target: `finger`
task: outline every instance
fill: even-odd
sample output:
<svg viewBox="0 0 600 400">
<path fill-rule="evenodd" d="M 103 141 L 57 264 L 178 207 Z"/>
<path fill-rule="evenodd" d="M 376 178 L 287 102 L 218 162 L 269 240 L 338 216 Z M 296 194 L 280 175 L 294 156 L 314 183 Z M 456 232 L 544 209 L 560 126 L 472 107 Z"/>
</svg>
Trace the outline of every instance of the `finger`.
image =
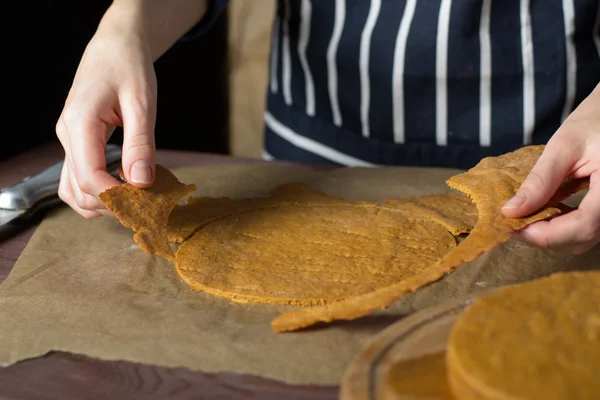
<svg viewBox="0 0 600 400">
<path fill-rule="evenodd" d="M 74 176 L 71 169 L 67 168 L 68 174 L 69 186 L 72 198 L 74 199 L 69 205 L 75 209 L 79 213 L 89 218 L 93 218 L 101 216 L 115 216 L 112 212 L 106 208 L 105 204 L 96 198 L 90 195 L 81 192 L 78 187 L 76 181 L 73 177 Z"/>
<path fill-rule="evenodd" d="M 522 232 L 515 233 L 513 237 L 514 239 L 528 244 L 534 247 L 553 250 L 561 253 L 577 255 L 584 253 L 600 243 L 600 239 L 597 239 L 589 241 L 566 240 L 561 242 L 552 242 L 552 240 L 542 235 L 538 235 L 539 232 L 548 229 L 541 226 L 539 231 L 529 230 L 529 229 Z M 537 223 L 535 225 L 542 225 L 544 224 Z"/>
<path fill-rule="evenodd" d="M 560 216 L 549 221 L 541 221 L 531 225 L 520 232 L 520 236 L 524 241 L 537 247 L 560 249 L 576 252 L 585 251 L 600 242 L 600 171 L 591 175 L 590 189 L 580 204 L 578 209 L 567 214 Z"/>
<path fill-rule="evenodd" d="M 114 186 L 119 185 L 119 182 L 106 171 L 105 151 L 106 147 L 105 136 L 106 138 L 106 125 L 98 119 L 83 116 L 72 119 L 65 122 L 69 144 L 69 153 L 70 167 L 77 183 L 71 184 L 82 192 L 95 197 L 108 188 Z"/>
<path fill-rule="evenodd" d="M 574 244 L 559 246 L 554 246 L 547 248 L 560 253 L 575 255 L 581 254 L 591 249 L 595 244 L 590 243 L 588 244 Z M 534 242 L 530 241 L 527 236 L 520 232 L 515 232 L 512 239 L 526 243 L 534 247 L 541 248 L 545 248 L 544 246 L 538 245 Z"/>
<path fill-rule="evenodd" d="M 123 130 L 124 134 L 122 158 L 123 160 L 123 170 L 127 181 L 131 184 L 137 187 L 144 188 L 150 187 L 154 181 L 155 161 L 154 123 L 155 119 L 155 105 L 151 103 L 150 97 L 123 96 L 129 101 L 123 101 L 121 107 L 123 122 Z"/>
<path fill-rule="evenodd" d="M 57 122 L 55 129 L 56 134 L 58 139 L 62 146 L 66 156 L 69 148 L 68 137 L 67 131 L 66 128 L 62 114 L 61 115 Z"/>
<path fill-rule="evenodd" d="M 74 210 L 86 219 L 90 219 L 99 217 L 103 214 L 95 210 L 85 210 L 80 208 L 77 204 L 75 200 L 75 196 L 73 190 L 71 186 L 71 182 L 69 178 L 69 168 L 66 159 L 61 170 L 61 177 L 58 192 L 59 198 L 68 205 Z"/>
<path fill-rule="evenodd" d="M 514 218 L 526 216 L 541 208 L 556 192 L 558 188 L 568 174 L 576 159 L 575 151 L 570 151 L 564 146 L 560 146 L 560 141 L 548 144 L 529 174 L 520 187 L 514 197 L 505 204 L 502 210 L 507 217 Z"/>
<path fill-rule="evenodd" d="M 81 207 L 77 204 L 77 197 L 76 193 L 80 190 L 74 190 L 72 185 L 73 179 L 73 174 L 70 165 L 70 157 L 68 136 L 62 114 L 56 126 L 56 133 L 65 151 L 65 157 L 61 171 L 61 175 L 58 192 L 59 198 L 73 209 L 86 218 L 94 218 L 100 216 L 115 216 L 112 212 L 104 208 L 104 204 L 102 202 L 99 209 L 91 206 L 89 210 Z M 76 184 L 75 188 L 79 188 Z"/>
<path fill-rule="evenodd" d="M 67 157 L 66 161 L 67 167 L 67 177 L 75 203 L 79 209 L 86 210 L 94 210 L 105 209 L 105 205 L 97 198 L 81 191 L 79 184 L 73 172 L 73 165 L 70 157 Z"/>
</svg>

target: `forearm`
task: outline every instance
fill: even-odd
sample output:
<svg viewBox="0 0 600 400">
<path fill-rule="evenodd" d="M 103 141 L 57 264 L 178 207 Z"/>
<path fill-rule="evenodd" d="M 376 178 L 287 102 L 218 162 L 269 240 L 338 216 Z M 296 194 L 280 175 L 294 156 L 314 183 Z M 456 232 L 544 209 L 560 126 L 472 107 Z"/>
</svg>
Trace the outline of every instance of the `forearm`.
<svg viewBox="0 0 600 400">
<path fill-rule="evenodd" d="M 208 8 L 208 0 L 114 0 L 102 19 L 98 30 L 106 29 L 127 34 L 135 34 L 148 45 L 154 61 L 169 49 L 175 42 L 198 22 L 205 14 Z"/>
</svg>

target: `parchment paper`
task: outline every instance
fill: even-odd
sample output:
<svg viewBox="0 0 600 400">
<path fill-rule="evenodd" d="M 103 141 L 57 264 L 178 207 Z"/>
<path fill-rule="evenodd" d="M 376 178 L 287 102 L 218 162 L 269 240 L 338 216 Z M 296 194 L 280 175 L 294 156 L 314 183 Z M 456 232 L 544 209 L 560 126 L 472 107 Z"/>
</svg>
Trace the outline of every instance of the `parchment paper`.
<svg viewBox="0 0 600 400">
<path fill-rule="evenodd" d="M 227 371 L 252 374 L 296 384 L 338 384 L 347 365 L 368 338 L 406 314 L 478 290 L 522 281 L 561 270 L 600 269 L 600 246 L 582 256 L 568 257 L 510 242 L 492 251 L 440 281 L 405 297 L 389 308 L 356 321 L 333 324 L 295 333 L 272 334 L 270 321 L 290 306 L 242 305 L 189 289 L 177 276 L 173 266 L 163 259 L 145 254 L 133 244 L 132 232 L 111 218 L 86 220 L 64 207 L 48 216 L 36 231 L 8 278 L 0 287 L 0 364 L 4 366 L 54 350 L 83 354 L 106 360 L 127 360 L 169 367 L 181 367 L 208 372 Z M 199 189 L 194 195 L 249 197 L 264 195 L 277 185 L 288 182 L 303 182 L 328 194 L 349 199 L 383 199 L 446 192 L 445 179 L 460 171 L 416 168 L 342 169 L 331 172 L 318 172 L 306 169 L 265 165 L 180 169 L 176 173 L 183 182 L 196 183 Z"/>
</svg>

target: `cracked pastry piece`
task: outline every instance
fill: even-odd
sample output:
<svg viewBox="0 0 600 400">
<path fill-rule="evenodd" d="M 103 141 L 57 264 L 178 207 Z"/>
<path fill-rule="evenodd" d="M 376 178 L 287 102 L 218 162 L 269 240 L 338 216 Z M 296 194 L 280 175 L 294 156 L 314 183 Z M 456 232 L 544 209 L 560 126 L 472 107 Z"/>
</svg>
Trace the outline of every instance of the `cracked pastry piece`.
<svg viewBox="0 0 600 400">
<path fill-rule="evenodd" d="M 385 308 L 402 296 L 440 279 L 458 267 L 475 259 L 485 252 L 509 240 L 513 233 L 536 221 L 547 219 L 560 214 L 564 209 L 559 203 L 574 193 L 587 187 L 590 181 L 586 179 L 565 181 L 558 190 L 549 203 L 533 214 L 523 218 L 506 218 L 502 212 L 502 207 L 516 192 L 543 151 L 544 146 L 528 146 L 500 156 L 485 158 L 467 172 L 453 176 L 446 182 L 450 187 L 466 194 L 477 205 L 478 221 L 474 228 L 462 242 L 438 260 L 412 276 L 376 290 L 337 302 L 309 308 L 297 309 L 286 312 L 272 321 L 273 332 L 295 331 L 322 322 L 326 323 L 336 320 L 354 320 L 378 309 Z"/>
<path fill-rule="evenodd" d="M 100 200 L 114 213 L 123 226 L 130 228 L 135 232 L 134 239 L 140 248 L 148 253 L 162 256 L 172 261 L 175 257 L 167 239 L 167 224 L 170 212 L 182 198 L 196 189 L 195 185 L 188 185 L 180 182 L 172 172 L 160 165 L 156 165 L 154 185 L 147 189 L 137 188 L 127 183 L 107 189 L 99 195 Z"/>
</svg>

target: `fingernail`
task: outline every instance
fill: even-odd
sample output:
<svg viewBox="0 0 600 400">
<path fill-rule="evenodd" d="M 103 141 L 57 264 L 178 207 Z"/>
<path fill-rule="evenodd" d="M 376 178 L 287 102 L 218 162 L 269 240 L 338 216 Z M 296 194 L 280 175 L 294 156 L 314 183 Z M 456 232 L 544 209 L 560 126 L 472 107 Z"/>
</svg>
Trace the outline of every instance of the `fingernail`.
<svg viewBox="0 0 600 400">
<path fill-rule="evenodd" d="M 516 208 L 523 204 L 524 203 L 526 199 L 526 195 L 523 193 L 518 192 L 513 198 L 511 198 L 503 207 L 503 209 L 509 209 Z"/>
<path fill-rule="evenodd" d="M 136 183 L 145 184 L 150 184 L 152 181 L 152 169 L 150 165 L 147 161 L 143 160 L 139 160 L 132 165 L 130 175 L 132 182 Z"/>
</svg>

